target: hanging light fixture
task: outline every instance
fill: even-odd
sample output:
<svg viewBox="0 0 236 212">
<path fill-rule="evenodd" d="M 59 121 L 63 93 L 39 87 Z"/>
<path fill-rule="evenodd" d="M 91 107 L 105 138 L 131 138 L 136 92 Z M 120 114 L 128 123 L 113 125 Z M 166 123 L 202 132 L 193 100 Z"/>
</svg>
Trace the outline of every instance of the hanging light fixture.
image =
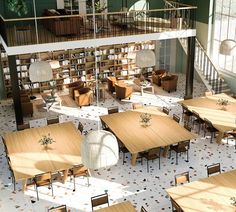
<svg viewBox="0 0 236 212">
<path fill-rule="evenodd" d="M 225 39 L 227 40 L 223 40 L 220 45 L 219 52 L 220 54 L 228 56 L 236 56 L 236 41 L 229 39 Z"/>
<path fill-rule="evenodd" d="M 135 60 L 136 66 L 137 66 L 141 68 L 145 68 L 155 66 L 156 62 L 155 61 L 155 53 L 151 50 L 141 50 L 136 53 L 136 62 Z"/>
<path fill-rule="evenodd" d="M 29 77 L 32 83 L 33 82 L 43 82 L 52 80 L 53 76 L 52 69 L 49 63 L 45 61 L 39 61 L 32 63 L 29 68 Z"/>
</svg>

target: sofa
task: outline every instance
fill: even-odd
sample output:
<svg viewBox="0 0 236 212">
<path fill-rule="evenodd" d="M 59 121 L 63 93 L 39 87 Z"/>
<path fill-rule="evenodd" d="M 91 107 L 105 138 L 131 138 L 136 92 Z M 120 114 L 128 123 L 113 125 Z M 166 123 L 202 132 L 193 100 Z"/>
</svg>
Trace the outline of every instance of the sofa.
<svg viewBox="0 0 236 212">
<path fill-rule="evenodd" d="M 93 93 L 90 88 L 86 87 L 85 87 L 78 89 L 74 90 L 74 97 L 75 101 L 79 107 L 89 105 L 92 103 L 93 99 L 92 100 L 93 96 Z"/>
<path fill-rule="evenodd" d="M 70 89 L 69 90 L 69 94 L 71 97 L 71 98 L 75 99 L 74 96 L 74 91 L 80 89 L 84 87 L 84 82 L 80 80 L 74 82 L 67 84 L 66 83 L 66 88 Z"/>
<path fill-rule="evenodd" d="M 161 86 L 161 80 L 162 76 L 166 74 L 168 72 L 166 70 L 162 69 L 158 70 L 154 70 L 152 74 L 152 82 L 159 86 Z"/>
<path fill-rule="evenodd" d="M 28 96 L 25 94 L 21 94 L 20 97 L 22 112 L 23 116 L 28 116 L 29 114 L 32 118 L 33 114 L 33 104 L 30 100 L 29 96 Z"/>
<path fill-rule="evenodd" d="M 168 91 L 170 94 L 170 91 L 176 91 L 177 87 L 178 77 L 178 75 L 165 75 L 167 76 L 162 77 L 161 81 L 161 85 L 163 89 L 164 90 Z"/>
<path fill-rule="evenodd" d="M 55 18 L 45 19 L 44 20 L 45 24 L 44 25 L 48 30 L 57 36 L 72 35 L 79 35 L 81 32 L 80 28 L 83 26 L 83 18 L 79 16 L 67 17 L 63 17 L 61 18 L 57 16 L 63 16 L 70 15 L 70 12 L 66 11 L 68 10 L 60 9 L 57 10 L 53 9 L 46 9 L 44 13 L 44 16 L 56 16 Z"/>
<path fill-rule="evenodd" d="M 131 96 L 133 91 L 133 88 L 122 83 L 115 83 L 115 86 L 116 98 L 120 100 L 123 99 L 129 98 L 129 100 Z"/>
</svg>

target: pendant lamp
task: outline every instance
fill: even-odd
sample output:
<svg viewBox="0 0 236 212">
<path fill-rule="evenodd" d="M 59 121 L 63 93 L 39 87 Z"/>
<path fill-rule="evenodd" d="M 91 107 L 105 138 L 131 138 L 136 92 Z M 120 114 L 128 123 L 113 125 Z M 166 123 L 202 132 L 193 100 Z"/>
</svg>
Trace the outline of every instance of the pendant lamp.
<svg viewBox="0 0 236 212">
<path fill-rule="evenodd" d="M 220 54 L 228 56 L 236 56 L 236 41 L 229 39 L 225 39 L 227 40 L 223 40 L 221 43 L 219 51 Z"/>
</svg>

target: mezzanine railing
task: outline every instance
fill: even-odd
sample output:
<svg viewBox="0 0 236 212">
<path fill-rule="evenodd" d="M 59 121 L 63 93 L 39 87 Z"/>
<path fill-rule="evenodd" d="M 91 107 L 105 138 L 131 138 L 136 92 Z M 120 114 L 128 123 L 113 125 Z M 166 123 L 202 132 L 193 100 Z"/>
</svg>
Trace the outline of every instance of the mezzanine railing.
<svg viewBox="0 0 236 212">
<path fill-rule="evenodd" d="M 7 45 L 12 46 L 49 43 L 77 40 L 123 36 L 131 35 L 155 33 L 160 32 L 184 29 L 195 29 L 195 11 L 196 7 L 180 4 L 175 7 L 171 7 L 166 3 L 166 9 L 143 10 L 123 12 L 117 12 L 101 13 L 81 15 L 77 14 L 71 15 L 62 15 L 24 18 L 14 19 L 5 19 L 0 15 L 0 33 Z"/>
</svg>

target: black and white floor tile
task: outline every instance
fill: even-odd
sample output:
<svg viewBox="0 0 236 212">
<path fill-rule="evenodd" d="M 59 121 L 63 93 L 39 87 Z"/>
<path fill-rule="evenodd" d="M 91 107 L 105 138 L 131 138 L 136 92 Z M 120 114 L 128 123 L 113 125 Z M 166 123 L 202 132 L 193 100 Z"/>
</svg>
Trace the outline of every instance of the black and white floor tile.
<svg viewBox="0 0 236 212">
<path fill-rule="evenodd" d="M 135 167 L 131 166 L 130 161 L 130 155 L 126 153 L 125 164 L 122 166 L 122 154 L 118 164 L 108 169 L 104 169 L 93 171 L 90 180 L 90 185 L 88 188 L 86 179 L 76 179 L 76 191 L 73 193 L 73 184 L 68 177 L 66 184 L 54 183 L 54 197 L 51 196 L 51 191 L 43 187 L 39 188 L 39 201 L 36 200 L 36 193 L 33 186 L 23 193 L 21 190 L 21 183 L 17 183 L 15 193 L 13 187 L 8 169 L 7 163 L 3 149 L 3 145 L 0 141 L 0 211 L 8 212 L 23 211 L 46 212 L 48 208 L 54 206 L 62 204 L 66 204 L 71 211 L 84 212 L 91 211 L 90 197 L 106 192 L 107 191 L 109 195 L 109 200 L 111 204 L 127 200 L 131 201 L 138 211 L 142 205 L 150 212 L 171 211 L 171 205 L 165 189 L 174 185 L 174 176 L 185 171 L 190 171 L 191 181 L 206 177 L 206 166 L 220 161 L 223 171 L 228 171 L 236 168 L 236 150 L 232 147 L 234 142 L 230 140 L 228 144 L 224 143 L 220 145 L 210 142 L 209 136 L 204 138 L 202 133 L 197 138 L 191 141 L 190 156 L 189 162 L 186 162 L 186 156 L 184 153 L 179 159 L 179 164 L 175 165 L 175 156 L 173 153 L 171 158 L 161 158 L 161 170 L 158 169 L 158 161 L 150 162 L 150 172 L 147 173 L 145 160 L 142 166 L 139 161 Z M 171 115 L 174 113 L 181 116 L 181 108 L 177 103 L 184 95 L 185 79 L 183 75 L 179 75 L 178 91 L 170 93 L 164 92 L 155 94 L 145 93 L 142 97 L 139 92 L 134 92 L 130 100 L 123 101 L 119 101 L 113 98 L 110 94 L 106 93 L 106 101 L 87 107 L 83 107 L 80 109 L 63 107 L 59 109 L 57 106 L 50 108 L 52 111 L 79 119 L 85 126 L 85 131 L 90 131 L 96 129 L 98 124 L 99 116 L 103 114 L 107 114 L 107 108 L 113 106 L 119 106 L 119 111 L 131 110 L 132 102 L 141 102 L 146 105 L 152 105 L 161 107 L 166 106 L 171 109 Z M 2 135 L 6 132 L 16 130 L 12 100 L 5 100 L 0 102 L 0 134 Z M 202 96 L 207 89 L 200 83 L 194 82 L 194 96 Z"/>
</svg>

